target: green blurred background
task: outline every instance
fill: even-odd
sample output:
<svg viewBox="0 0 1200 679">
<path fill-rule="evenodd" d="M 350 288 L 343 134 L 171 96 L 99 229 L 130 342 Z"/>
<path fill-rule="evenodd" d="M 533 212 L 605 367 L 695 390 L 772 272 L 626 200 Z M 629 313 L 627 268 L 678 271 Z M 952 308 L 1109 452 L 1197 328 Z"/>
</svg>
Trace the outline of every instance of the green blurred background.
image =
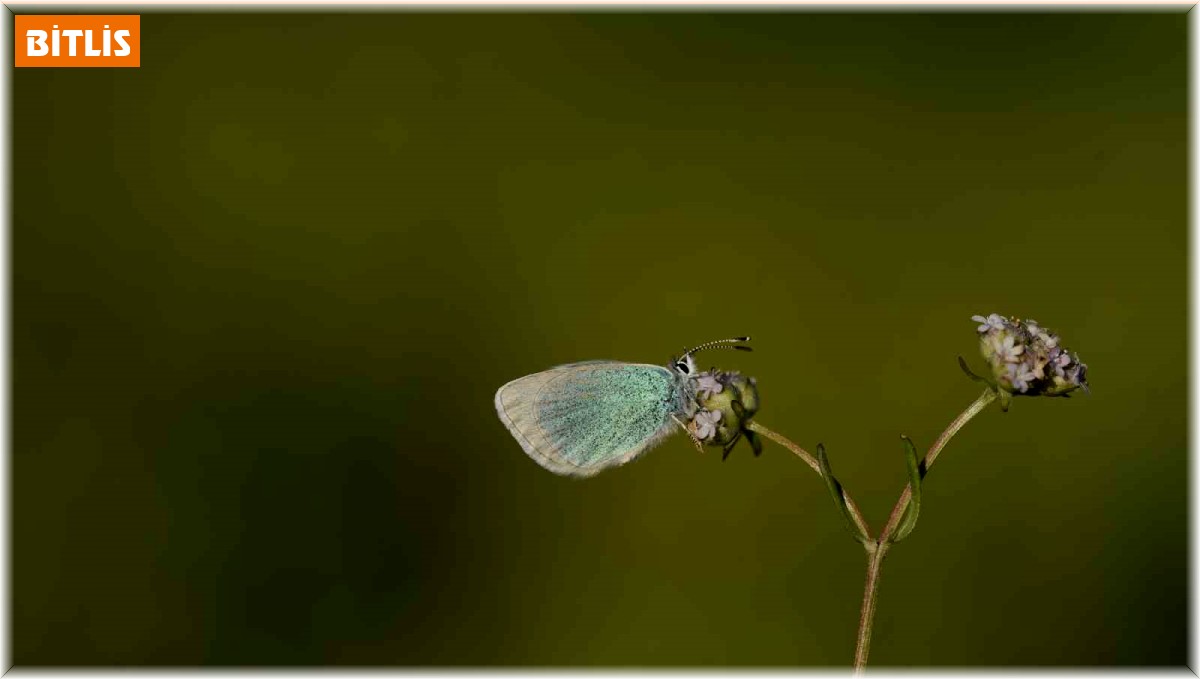
<svg viewBox="0 0 1200 679">
<path fill-rule="evenodd" d="M 1186 18 L 1184 14 L 434 14 L 248 15 L 144 15 L 141 69 L 16 69 L 13 84 L 13 652 L 17 665 L 290 665 L 849 666 L 865 568 L 816 475 L 779 447 L 700 455 L 679 436 L 636 463 L 584 481 L 556 477 L 530 461 L 494 415 L 492 394 L 505 381 L 564 362 L 603 358 L 660 363 L 690 344 L 749 332 L 755 354 L 711 353 L 701 361 L 757 375 L 764 403 L 759 420 L 810 447 L 823 440 L 839 475 L 878 528 L 906 480 L 899 434 L 926 446 L 978 392 L 954 364 L 959 353 L 979 366 L 972 313 L 1030 316 L 1059 332 L 1090 366 L 1091 397 L 1018 400 L 1009 414 L 989 409 L 956 439 L 928 480 L 920 526 L 886 561 L 872 659 L 874 666 L 1184 665 L 1187 651 L 1187 359 Z"/>
</svg>

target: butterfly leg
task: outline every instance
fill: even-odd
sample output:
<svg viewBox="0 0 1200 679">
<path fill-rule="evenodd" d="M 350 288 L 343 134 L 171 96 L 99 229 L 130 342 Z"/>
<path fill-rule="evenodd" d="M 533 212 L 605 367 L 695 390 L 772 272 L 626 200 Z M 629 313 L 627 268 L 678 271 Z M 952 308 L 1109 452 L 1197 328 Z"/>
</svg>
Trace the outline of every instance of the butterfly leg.
<svg viewBox="0 0 1200 679">
<path fill-rule="evenodd" d="M 703 453 L 703 446 L 700 440 L 695 435 L 678 416 L 672 414 L 672 417 L 675 421 L 683 430 L 687 434 L 694 444 L 699 452 Z"/>
</svg>

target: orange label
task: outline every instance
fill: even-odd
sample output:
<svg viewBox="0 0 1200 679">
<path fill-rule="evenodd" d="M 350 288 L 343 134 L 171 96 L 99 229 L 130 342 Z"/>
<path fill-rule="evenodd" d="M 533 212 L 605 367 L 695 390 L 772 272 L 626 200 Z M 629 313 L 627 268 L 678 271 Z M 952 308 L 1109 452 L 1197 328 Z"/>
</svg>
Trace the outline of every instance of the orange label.
<svg viewBox="0 0 1200 679">
<path fill-rule="evenodd" d="M 15 28 L 13 37 L 15 52 L 15 67 L 140 67 L 140 15 L 15 15 Z"/>
</svg>

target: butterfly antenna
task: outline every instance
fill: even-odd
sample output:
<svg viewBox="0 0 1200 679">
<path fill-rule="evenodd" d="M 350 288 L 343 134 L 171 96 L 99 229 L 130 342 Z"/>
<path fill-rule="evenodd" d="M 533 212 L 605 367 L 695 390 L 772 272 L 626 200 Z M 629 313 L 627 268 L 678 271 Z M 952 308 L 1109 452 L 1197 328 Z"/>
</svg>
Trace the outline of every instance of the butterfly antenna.
<svg viewBox="0 0 1200 679">
<path fill-rule="evenodd" d="M 720 348 L 723 349 L 733 349 L 745 351 L 752 351 L 751 347 L 745 346 L 738 343 L 751 341 L 749 336 L 745 336 L 713 341 L 698 346 L 684 353 L 685 357 L 704 350 Z"/>
</svg>

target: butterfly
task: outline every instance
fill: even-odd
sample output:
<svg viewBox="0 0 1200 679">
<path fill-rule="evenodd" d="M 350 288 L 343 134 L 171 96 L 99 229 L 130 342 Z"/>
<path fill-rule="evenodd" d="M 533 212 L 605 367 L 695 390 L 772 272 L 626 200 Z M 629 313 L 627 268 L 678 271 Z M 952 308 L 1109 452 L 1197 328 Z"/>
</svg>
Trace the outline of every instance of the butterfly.
<svg viewBox="0 0 1200 679">
<path fill-rule="evenodd" d="M 500 419 L 529 456 L 541 466 L 559 475 L 586 477 L 633 460 L 681 428 L 700 444 L 686 425 L 701 407 L 697 402 L 697 370 L 693 354 L 710 348 L 729 348 L 750 351 L 750 347 L 739 344 L 751 338 L 739 337 L 701 344 L 663 366 L 612 361 L 588 361 L 562 365 L 508 382 L 495 393 L 495 406 Z"/>
</svg>

